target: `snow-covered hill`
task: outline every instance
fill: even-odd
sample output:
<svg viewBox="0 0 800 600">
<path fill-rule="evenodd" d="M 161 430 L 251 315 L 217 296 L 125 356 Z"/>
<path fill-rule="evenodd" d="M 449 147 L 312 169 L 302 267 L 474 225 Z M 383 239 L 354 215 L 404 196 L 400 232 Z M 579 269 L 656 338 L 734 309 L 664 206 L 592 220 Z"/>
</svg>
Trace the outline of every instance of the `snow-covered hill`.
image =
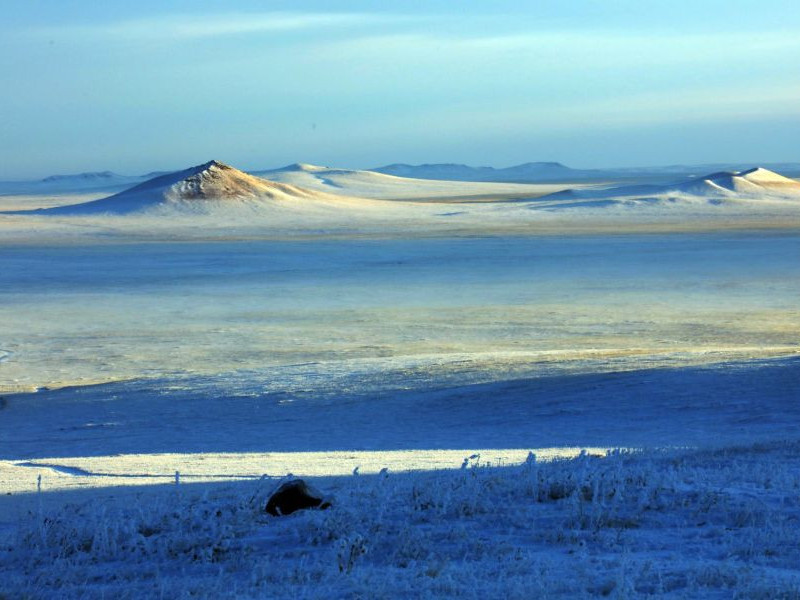
<svg viewBox="0 0 800 600">
<path fill-rule="evenodd" d="M 514 197 L 523 195 L 534 196 L 553 192 L 563 187 L 543 184 L 494 183 L 477 181 L 449 180 L 445 177 L 416 178 L 412 175 L 389 174 L 366 170 L 354 170 L 314 165 L 303 163 L 297 163 L 273 170 L 257 171 L 253 173 L 269 180 L 303 187 L 311 190 L 369 198 L 399 200 L 427 200 L 477 197 L 504 196 Z"/>
<path fill-rule="evenodd" d="M 305 200 L 311 201 L 316 200 L 327 201 L 340 199 L 330 195 L 287 184 L 265 180 L 215 160 L 205 163 L 185 170 L 156 177 L 112 196 L 89 202 L 42 210 L 43 213 L 78 215 L 83 214 L 121 214 L 145 212 L 155 209 L 168 209 L 192 213 L 205 213 L 219 208 L 243 206 L 255 207 L 290 201 Z"/>
<path fill-rule="evenodd" d="M 761 167 L 756 167 L 744 171 L 736 172 L 723 171 L 696 178 L 686 179 L 665 185 L 635 185 L 582 189 L 569 189 L 542 198 L 542 200 L 580 200 L 580 206 L 587 206 L 598 200 L 604 204 L 649 202 L 654 203 L 667 202 L 704 203 L 719 204 L 727 200 L 800 200 L 800 182 Z"/>
<path fill-rule="evenodd" d="M 320 191 L 343 192 L 361 192 L 361 195 L 382 196 L 386 193 L 403 194 L 400 188 L 413 186 L 415 182 L 408 179 L 365 170 L 354 170 L 315 165 L 306 163 L 296 163 L 280 168 L 254 172 L 255 175 L 261 176 L 271 181 L 300 186 Z"/>
<path fill-rule="evenodd" d="M 601 173 L 622 177 L 650 177 L 662 175 L 667 176 L 697 177 L 707 173 L 712 173 L 724 171 L 731 171 L 735 172 L 747 170 L 749 167 L 748 163 L 707 163 L 705 164 L 681 164 L 658 166 L 630 167 L 624 167 L 609 169 L 601 169 Z M 793 176 L 800 176 L 800 163 L 784 162 L 780 163 L 767 163 L 762 165 L 763 168 L 784 173 Z"/>
<path fill-rule="evenodd" d="M 764 168 L 756 167 L 745 171 L 737 172 L 720 172 L 705 176 L 698 181 L 689 181 L 675 186 L 676 190 L 691 193 L 702 196 L 720 195 L 725 196 L 737 195 L 752 196 L 775 195 L 800 197 L 800 183 Z"/>
</svg>

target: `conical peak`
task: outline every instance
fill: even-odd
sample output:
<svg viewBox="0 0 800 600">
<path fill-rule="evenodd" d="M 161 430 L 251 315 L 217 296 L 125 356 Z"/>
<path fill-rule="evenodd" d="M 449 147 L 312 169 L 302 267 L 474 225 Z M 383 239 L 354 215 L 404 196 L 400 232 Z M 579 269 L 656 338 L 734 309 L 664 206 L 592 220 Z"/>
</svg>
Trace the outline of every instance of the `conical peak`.
<svg viewBox="0 0 800 600">
<path fill-rule="evenodd" d="M 212 160 L 197 167 L 201 170 L 206 170 L 215 167 L 221 169 L 232 169 L 234 168 L 220 161 Z"/>
<path fill-rule="evenodd" d="M 246 174 L 232 166 L 217 160 L 212 160 L 189 169 L 179 174 L 184 176 L 185 180 L 189 180 L 224 177 L 246 176 Z"/>
</svg>

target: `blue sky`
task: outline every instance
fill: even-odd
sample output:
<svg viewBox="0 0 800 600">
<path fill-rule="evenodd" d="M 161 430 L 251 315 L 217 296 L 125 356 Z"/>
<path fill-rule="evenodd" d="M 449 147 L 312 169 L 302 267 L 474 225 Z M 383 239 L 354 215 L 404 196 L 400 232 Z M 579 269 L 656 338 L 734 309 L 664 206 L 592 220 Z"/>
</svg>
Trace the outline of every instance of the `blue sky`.
<svg viewBox="0 0 800 600">
<path fill-rule="evenodd" d="M 192 165 L 214 158 L 245 168 L 268 168 L 298 161 L 364 169 L 391 162 L 460 162 L 501 166 L 537 160 L 557 160 L 574 167 L 591 167 L 739 161 L 756 163 L 800 160 L 800 3 L 793 1 L 726 2 L 698 1 L 386 2 L 94 2 L 62 0 L 0 1 L 0 180 L 104 169 L 130 174 Z"/>
</svg>

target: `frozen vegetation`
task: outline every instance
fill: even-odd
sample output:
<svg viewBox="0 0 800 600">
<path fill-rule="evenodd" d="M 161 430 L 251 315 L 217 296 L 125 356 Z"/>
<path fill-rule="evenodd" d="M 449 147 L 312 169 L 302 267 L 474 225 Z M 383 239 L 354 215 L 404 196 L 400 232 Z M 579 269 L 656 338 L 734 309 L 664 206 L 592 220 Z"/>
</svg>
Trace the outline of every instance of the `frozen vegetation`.
<svg viewBox="0 0 800 600">
<path fill-rule="evenodd" d="M 190 597 L 375 598 L 411 597 L 506 598 L 556 597 L 795 598 L 800 594 L 799 485 L 800 444 L 775 443 L 705 450 L 615 451 L 601 457 L 584 454 L 574 459 L 539 462 L 532 453 L 522 465 L 485 465 L 479 455 L 467 456 L 459 470 L 363 475 L 319 480 L 334 504 L 328 511 L 302 511 L 287 517 L 271 517 L 264 512 L 265 501 L 280 482 L 268 478 L 228 485 L 175 485 L 155 491 L 143 491 L 114 501 L 68 497 L 57 511 L 34 507 L 2 550 L 6 597 L 76 596 L 90 598 Z"/>
</svg>

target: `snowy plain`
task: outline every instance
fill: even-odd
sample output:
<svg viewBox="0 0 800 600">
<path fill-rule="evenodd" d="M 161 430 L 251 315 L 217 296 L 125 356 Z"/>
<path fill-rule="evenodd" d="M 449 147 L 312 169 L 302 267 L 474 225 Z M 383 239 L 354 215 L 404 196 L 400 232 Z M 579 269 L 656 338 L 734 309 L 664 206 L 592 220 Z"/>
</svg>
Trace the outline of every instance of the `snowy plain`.
<svg viewBox="0 0 800 600">
<path fill-rule="evenodd" d="M 7 597 L 638 597 L 800 597 L 800 470 L 800 345 L 800 205 L 789 198 L 731 198 L 713 204 L 702 198 L 574 206 L 572 200 L 519 199 L 528 192 L 504 183 L 479 195 L 510 202 L 465 202 L 476 184 L 408 182 L 405 194 L 384 187 L 384 201 L 356 199 L 373 177 L 336 180 L 345 199 L 228 207 L 200 215 L 158 211 L 143 216 L 0 214 L 0 557 Z M 333 509 L 274 519 L 261 512 L 268 495 L 288 473 L 309 478 L 334 499 Z M 100 198 L 92 196 L 5 196 L 0 210 L 16 211 Z"/>
</svg>

